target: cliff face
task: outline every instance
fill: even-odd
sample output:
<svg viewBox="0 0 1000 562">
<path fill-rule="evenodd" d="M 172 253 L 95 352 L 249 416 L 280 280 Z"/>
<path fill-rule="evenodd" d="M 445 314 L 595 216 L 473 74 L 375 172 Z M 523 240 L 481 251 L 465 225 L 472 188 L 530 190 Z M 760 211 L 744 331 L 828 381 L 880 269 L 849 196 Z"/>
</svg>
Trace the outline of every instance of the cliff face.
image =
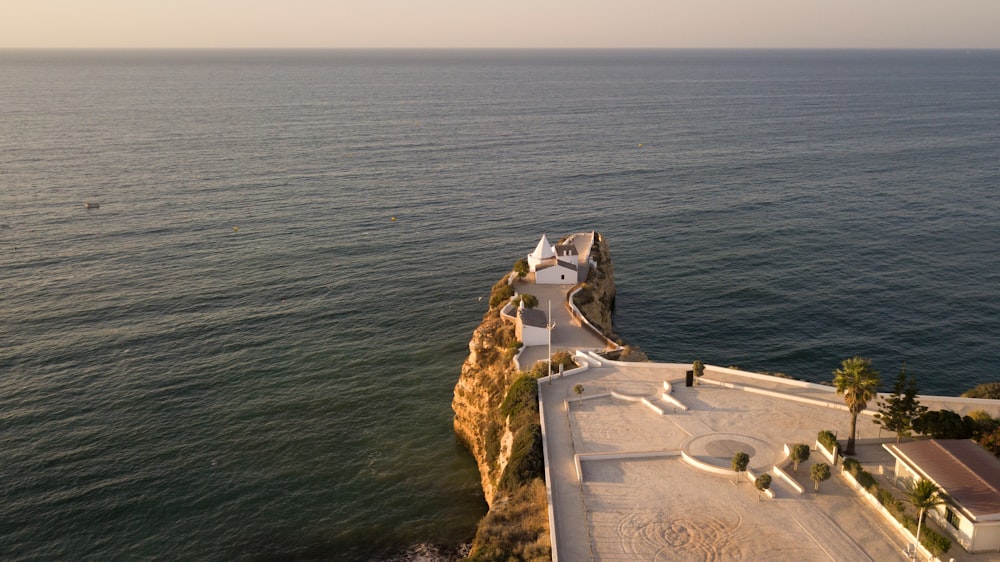
<svg viewBox="0 0 1000 562">
<path fill-rule="evenodd" d="M 499 310 L 507 300 L 503 298 L 508 275 L 493 287 L 491 306 L 474 332 L 469 344 L 470 353 L 463 365 L 453 396 L 454 425 L 457 435 L 475 457 L 479 468 L 482 486 L 490 511 L 480 524 L 470 558 L 476 560 L 545 560 L 550 558 L 547 506 L 542 477 L 540 423 L 537 407 L 537 386 L 533 378 L 545 373 L 521 373 L 513 367 L 514 326 L 500 318 Z M 590 296 L 584 312 L 592 323 L 611 337 L 611 312 L 615 290 L 608 247 L 602 236 L 597 234 L 591 256 L 598 268 L 592 268 L 587 288 L 583 292 Z"/>
<path fill-rule="evenodd" d="M 599 233 L 595 233 L 590 259 L 596 263 L 596 268 L 592 267 L 587 280 L 574 298 L 574 302 L 590 323 L 603 332 L 608 338 L 621 344 L 620 340 L 613 330 L 612 314 L 614 307 L 616 288 L 615 288 L 613 267 L 611 262 L 609 246 L 603 236 Z"/>
<path fill-rule="evenodd" d="M 513 330 L 499 317 L 499 307 L 491 308 L 473 334 L 469 344 L 470 354 L 462 366 L 461 376 L 455 387 L 452 406 L 455 413 L 454 426 L 458 437 L 473 454 L 479 467 L 482 486 L 487 503 L 492 507 L 496 493 L 496 486 L 509 459 L 509 446 L 503 447 L 504 442 L 511 439 L 508 421 L 500 414 L 500 406 L 517 373 L 507 352 L 509 342 L 513 340 Z"/>
</svg>

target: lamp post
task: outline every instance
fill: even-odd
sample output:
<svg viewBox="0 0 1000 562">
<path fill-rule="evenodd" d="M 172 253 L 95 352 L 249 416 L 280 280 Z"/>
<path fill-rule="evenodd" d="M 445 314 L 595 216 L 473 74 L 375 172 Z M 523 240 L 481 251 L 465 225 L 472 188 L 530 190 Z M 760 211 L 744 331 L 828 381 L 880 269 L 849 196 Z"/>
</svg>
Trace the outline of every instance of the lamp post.
<svg viewBox="0 0 1000 562">
<path fill-rule="evenodd" d="M 552 320 L 551 311 L 551 299 L 548 302 L 548 312 L 546 328 L 548 333 L 547 377 L 548 376 L 549 385 L 551 385 L 552 378 L 551 365 L 552 355 L 551 350 L 552 334 L 555 324 Z"/>
</svg>

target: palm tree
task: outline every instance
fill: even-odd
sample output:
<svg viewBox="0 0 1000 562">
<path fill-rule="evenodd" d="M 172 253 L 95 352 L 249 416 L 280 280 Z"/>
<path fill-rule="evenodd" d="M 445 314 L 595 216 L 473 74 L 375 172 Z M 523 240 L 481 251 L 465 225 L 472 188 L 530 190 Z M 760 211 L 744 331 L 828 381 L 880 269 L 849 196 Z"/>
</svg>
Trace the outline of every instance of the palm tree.
<svg viewBox="0 0 1000 562">
<path fill-rule="evenodd" d="M 921 479 L 911 485 L 906 492 L 906 499 L 913 507 L 919 510 L 918 524 L 916 536 L 916 542 L 920 545 L 920 535 L 926 509 L 934 507 L 943 504 L 947 501 L 947 496 L 936 484 L 929 480 Z"/>
<path fill-rule="evenodd" d="M 833 383 L 838 394 L 843 394 L 847 406 L 851 415 L 851 427 L 847 447 L 844 454 L 851 455 L 855 454 L 855 444 L 857 417 L 865 408 L 868 402 L 876 396 L 879 383 L 879 374 L 871 368 L 871 362 L 869 358 L 855 357 L 843 360 L 841 368 L 834 371 Z"/>
</svg>

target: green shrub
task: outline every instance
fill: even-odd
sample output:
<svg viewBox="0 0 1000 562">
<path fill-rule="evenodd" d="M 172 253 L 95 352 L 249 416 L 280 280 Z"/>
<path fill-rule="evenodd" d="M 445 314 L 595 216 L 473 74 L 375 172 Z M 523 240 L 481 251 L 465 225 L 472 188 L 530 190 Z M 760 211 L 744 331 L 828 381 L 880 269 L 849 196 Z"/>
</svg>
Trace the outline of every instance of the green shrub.
<svg viewBox="0 0 1000 562">
<path fill-rule="evenodd" d="M 493 288 L 490 299 L 490 307 L 493 308 L 505 304 L 514 294 L 514 288 L 504 282 L 499 283 Z"/>
<path fill-rule="evenodd" d="M 858 473 L 862 468 L 860 462 L 853 458 L 845 458 L 843 461 L 843 468 L 853 476 L 857 479 Z"/>
<path fill-rule="evenodd" d="M 510 361 L 518 354 L 519 350 L 523 347 L 523 343 L 519 341 L 515 340 L 507 344 L 504 354 L 504 361 Z"/>
<path fill-rule="evenodd" d="M 574 298 L 574 302 L 578 308 L 582 307 L 594 301 L 594 297 L 592 289 L 589 285 L 585 285 L 580 291 L 575 294 Z"/>
<path fill-rule="evenodd" d="M 542 478 L 544 474 L 544 466 L 541 429 L 540 424 L 534 423 L 526 426 L 515 434 L 511 450 L 511 455 L 498 484 L 499 489 L 506 491 L 511 491 L 527 483 L 536 478 Z"/>
<path fill-rule="evenodd" d="M 823 430 L 818 433 L 817 437 L 817 441 L 826 448 L 829 452 L 834 453 L 839 448 L 836 437 L 830 430 Z"/>
<path fill-rule="evenodd" d="M 856 475 L 856 479 L 863 488 L 867 490 L 871 490 L 878 485 L 876 479 L 868 472 L 864 470 L 860 470 Z"/>
<path fill-rule="evenodd" d="M 571 353 L 567 351 L 560 351 L 553 354 L 552 359 L 552 366 L 553 372 L 558 373 L 559 367 L 562 366 L 564 371 L 571 370 L 579 366 L 575 362 Z"/>
<path fill-rule="evenodd" d="M 495 462 L 499 455 L 500 449 L 500 429 L 498 425 L 495 421 L 489 421 L 484 432 L 484 443 L 487 461 L 491 464 Z"/>
<path fill-rule="evenodd" d="M 907 514 L 903 513 L 898 519 L 903 526 L 912 533 L 916 534 L 915 533 L 917 528 L 917 520 L 913 517 Z"/>
<path fill-rule="evenodd" d="M 521 258 L 515 262 L 513 267 L 513 271 L 516 272 L 519 278 L 524 278 L 530 271 L 530 266 L 526 258 Z"/>
<path fill-rule="evenodd" d="M 472 550 L 466 559 L 470 562 L 513 562 L 545 560 L 551 560 L 545 484 L 540 478 L 508 495 L 502 503 L 498 501 L 487 515 L 479 522 Z"/>
<path fill-rule="evenodd" d="M 876 485 L 875 490 L 875 496 L 878 500 L 880 504 L 884 506 L 891 515 L 898 520 L 900 519 L 901 515 L 905 513 L 905 508 L 903 502 L 895 497 L 890 491 L 880 486 Z"/>
<path fill-rule="evenodd" d="M 921 533 L 921 544 L 926 547 L 936 558 L 946 553 L 950 550 L 952 544 L 951 540 L 934 529 L 923 526 Z"/>
<path fill-rule="evenodd" d="M 517 418 L 520 413 L 526 411 L 536 413 L 538 412 L 538 388 L 536 379 L 530 375 L 521 375 L 511 384 L 501 405 L 500 410 L 503 415 L 513 418 Z"/>
<path fill-rule="evenodd" d="M 1000 382 L 994 382 L 990 383 L 983 383 L 965 392 L 960 396 L 967 398 L 977 398 L 1000 399 Z"/>
</svg>

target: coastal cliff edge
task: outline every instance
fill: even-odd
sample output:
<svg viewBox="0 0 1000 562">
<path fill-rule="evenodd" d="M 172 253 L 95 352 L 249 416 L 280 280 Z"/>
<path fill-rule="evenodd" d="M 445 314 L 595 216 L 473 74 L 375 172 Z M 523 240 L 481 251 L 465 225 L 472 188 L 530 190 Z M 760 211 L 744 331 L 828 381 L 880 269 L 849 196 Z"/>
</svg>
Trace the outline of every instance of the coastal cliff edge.
<svg viewBox="0 0 1000 562">
<path fill-rule="evenodd" d="M 528 371 L 517 371 L 513 360 L 518 348 L 514 325 L 500 317 L 500 311 L 509 300 L 511 291 L 508 281 L 517 275 L 513 271 L 501 278 L 492 288 L 489 308 L 469 342 L 470 353 L 463 365 L 453 396 L 454 428 L 457 436 L 473 455 L 478 465 L 484 495 L 490 510 L 479 524 L 469 557 L 470 560 L 549 560 L 551 555 L 542 453 L 541 432 L 537 401 L 537 378 L 545 375 L 546 365 L 540 362 Z M 590 322 L 608 338 L 621 343 L 613 331 L 612 317 L 615 295 L 615 284 L 608 245 L 601 234 L 595 233 L 590 257 L 597 267 L 591 267 L 588 278 L 575 297 L 576 304 Z"/>
</svg>

